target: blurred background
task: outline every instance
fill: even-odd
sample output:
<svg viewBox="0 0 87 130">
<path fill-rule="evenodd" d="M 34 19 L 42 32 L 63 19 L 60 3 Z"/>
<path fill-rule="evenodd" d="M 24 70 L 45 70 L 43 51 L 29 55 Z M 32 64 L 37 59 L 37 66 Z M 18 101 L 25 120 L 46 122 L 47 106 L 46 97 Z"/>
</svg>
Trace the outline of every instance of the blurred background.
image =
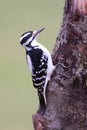
<svg viewBox="0 0 87 130">
<path fill-rule="evenodd" d="M 40 35 L 38 38 L 38 41 L 48 48 L 51 54 L 55 43 L 57 34 L 58 34 L 62 18 L 63 12 L 64 0 L 50 0 L 43 0 L 45 1 L 37 0 L 0 0 L 0 130 L 33 130 L 32 119 L 32 114 L 34 114 L 38 108 L 38 100 L 37 93 L 36 89 L 33 88 L 29 70 L 26 63 L 25 52 L 24 48 L 20 45 L 19 41 L 20 35 L 26 31 L 40 29 L 40 28 L 45 27 L 45 29 Z"/>
</svg>

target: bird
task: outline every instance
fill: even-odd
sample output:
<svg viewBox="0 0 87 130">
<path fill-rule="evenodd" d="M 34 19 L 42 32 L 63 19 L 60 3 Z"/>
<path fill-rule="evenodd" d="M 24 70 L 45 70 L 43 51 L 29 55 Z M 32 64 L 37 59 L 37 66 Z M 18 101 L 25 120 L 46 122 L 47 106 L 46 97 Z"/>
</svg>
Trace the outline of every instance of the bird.
<svg viewBox="0 0 87 130">
<path fill-rule="evenodd" d="M 51 55 L 47 49 L 43 45 L 38 42 L 37 43 L 37 39 L 38 35 L 46 28 L 41 28 L 41 29 L 33 31 L 28 31 L 22 34 L 20 38 L 20 44 L 25 48 L 26 54 L 26 58 L 27 64 L 29 68 L 32 79 L 33 86 L 37 89 L 39 100 L 39 108 L 38 112 L 42 114 L 46 111 L 47 101 L 46 94 L 46 90 L 47 84 L 50 79 L 53 72 L 55 68 L 55 66 L 53 64 L 52 60 Z"/>
</svg>

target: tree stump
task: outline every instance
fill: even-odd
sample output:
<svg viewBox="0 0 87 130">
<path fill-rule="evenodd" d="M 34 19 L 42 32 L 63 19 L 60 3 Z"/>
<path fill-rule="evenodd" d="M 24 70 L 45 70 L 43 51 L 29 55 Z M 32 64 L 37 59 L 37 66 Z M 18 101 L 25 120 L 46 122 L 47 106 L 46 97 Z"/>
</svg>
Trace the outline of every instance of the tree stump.
<svg viewBox="0 0 87 130">
<path fill-rule="evenodd" d="M 56 66 L 56 68 L 51 78 L 51 80 L 48 84 L 47 89 L 47 98 L 48 104 L 45 112 L 43 116 L 37 113 L 33 116 L 33 121 L 35 130 L 87 130 L 87 0 L 66 0 L 65 3 L 63 19 L 61 26 L 61 28 L 58 37 L 57 35 L 56 43 L 53 50 L 52 59 L 53 57 L 53 62 Z"/>
</svg>

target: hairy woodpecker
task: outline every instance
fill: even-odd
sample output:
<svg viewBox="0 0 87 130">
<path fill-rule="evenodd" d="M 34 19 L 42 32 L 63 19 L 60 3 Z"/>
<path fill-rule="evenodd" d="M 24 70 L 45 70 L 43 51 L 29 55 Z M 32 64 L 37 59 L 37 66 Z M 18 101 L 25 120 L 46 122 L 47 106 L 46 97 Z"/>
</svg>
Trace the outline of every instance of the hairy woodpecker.
<svg viewBox="0 0 87 130">
<path fill-rule="evenodd" d="M 21 35 L 20 40 L 21 45 L 23 45 L 23 47 L 24 47 L 26 51 L 26 55 L 27 63 L 29 67 L 31 73 L 33 85 L 36 89 L 37 88 L 39 99 L 40 106 L 39 111 L 40 113 L 44 113 L 46 108 L 47 103 L 46 96 L 46 88 L 48 81 L 49 81 L 53 71 L 55 67 L 54 66 L 52 62 L 52 59 L 50 54 L 48 50 L 42 45 L 36 41 L 38 34 L 44 30 L 44 28 L 41 29 L 36 31 L 31 31 L 25 32 L 25 33 Z"/>
</svg>

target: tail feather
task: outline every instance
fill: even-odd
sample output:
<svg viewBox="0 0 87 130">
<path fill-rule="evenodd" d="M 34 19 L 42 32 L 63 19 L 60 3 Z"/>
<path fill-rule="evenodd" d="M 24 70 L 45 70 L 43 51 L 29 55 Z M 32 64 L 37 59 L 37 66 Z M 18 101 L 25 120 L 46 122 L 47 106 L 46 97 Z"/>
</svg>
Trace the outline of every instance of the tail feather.
<svg viewBox="0 0 87 130">
<path fill-rule="evenodd" d="M 43 114 L 44 113 L 46 109 L 46 105 L 45 101 L 44 94 L 43 95 L 44 88 L 40 88 L 39 90 L 38 88 L 38 94 L 40 107 L 38 111 L 38 112 Z"/>
</svg>

